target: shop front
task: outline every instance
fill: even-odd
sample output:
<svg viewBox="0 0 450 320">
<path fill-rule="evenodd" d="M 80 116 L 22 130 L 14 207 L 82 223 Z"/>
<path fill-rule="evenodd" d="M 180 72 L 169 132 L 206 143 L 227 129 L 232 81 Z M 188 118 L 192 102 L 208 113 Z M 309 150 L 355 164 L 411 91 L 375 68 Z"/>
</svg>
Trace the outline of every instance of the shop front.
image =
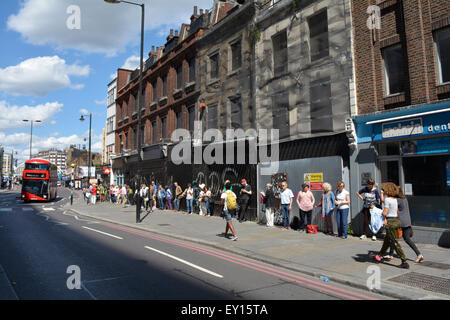
<svg viewBox="0 0 450 320">
<path fill-rule="evenodd" d="M 358 140 L 358 148 L 353 153 L 351 170 L 353 191 L 364 185 L 367 178 L 373 178 L 379 187 L 383 182 L 394 182 L 402 188 L 409 202 L 412 224 L 425 232 L 428 228 L 429 234 L 422 233 L 423 242 L 436 243 L 448 241 L 448 235 L 450 227 L 450 102 L 445 103 L 407 108 L 394 111 L 362 116 L 354 119 Z M 355 205 L 363 205 L 353 194 L 353 212 L 359 212 Z"/>
</svg>

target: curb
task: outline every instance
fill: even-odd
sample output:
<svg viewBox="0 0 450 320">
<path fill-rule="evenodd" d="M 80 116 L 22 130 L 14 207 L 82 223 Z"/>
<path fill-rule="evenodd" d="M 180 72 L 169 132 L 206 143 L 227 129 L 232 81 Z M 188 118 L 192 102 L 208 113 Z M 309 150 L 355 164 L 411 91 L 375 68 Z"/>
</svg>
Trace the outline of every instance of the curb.
<svg viewBox="0 0 450 320">
<path fill-rule="evenodd" d="M 80 212 L 74 209 L 69 208 L 68 211 L 72 211 L 81 216 L 88 217 L 103 221 L 117 225 L 120 225 L 143 231 L 155 233 L 155 234 L 172 238 L 185 241 L 188 241 L 199 244 L 242 256 L 278 267 L 312 276 L 318 278 L 326 274 L 330 281 L 360 289 L 368 292 L 385 296 L 396 299 L 405 300 L 414 300 L 414 298 L 397 293 L 390 289 L 378 289 L 370 290 L 365 284 L 355 281 L 347 276 L 332 272 L 320 272 L 304 265 L 301 269 L 297 263 L 295 268 L 290 261 L 282 260 L 285 264 L 281 264 L 278 258 L 276 262 L 273 258 L 252 254 L 240 249 L 232 249 L 211 243 L 200 239 L 166 233 L 157 230 L 140 227 L 136 225 L 112 220 L 95 216 Z M 386 285 L 383 281 L 382 287 Z"/>
</svg>

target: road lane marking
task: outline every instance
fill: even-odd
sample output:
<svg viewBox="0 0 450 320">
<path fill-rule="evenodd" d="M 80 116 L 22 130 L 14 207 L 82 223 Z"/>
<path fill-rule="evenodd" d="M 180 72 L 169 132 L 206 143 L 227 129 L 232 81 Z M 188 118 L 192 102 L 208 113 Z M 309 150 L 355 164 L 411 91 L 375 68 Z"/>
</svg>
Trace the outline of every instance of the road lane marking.
<svg viewBox="0 0 450 320">
<path fill-rule="evenodd" d="M 34 211 L 34 208 L 30 208 L 22 207 L 22 211 Z"/>
<path fill-rule="evenodd" d="M 117 236 L 101 231 L 87 227 L 83 226 L 83 228 L 96 232 L 109 236 L 115 238 L 122 240 L 124 239 L 122 238 Z"/>
<path fill-rule="evenodd" d="M 209 274 L 219 278 L 223 278 L 223 276 L 201 267 L 184 260 L 166 253 L 150 247 L 146 246 L 145 247 L 146 249 L 151 250 L 158 253 L 163 255 L 180 262 L 192 267 L 201 271 Z"/>
<path fill-rule="evenodd" d="M 2 208 L 1 207 L 0 212 L 11 212 L 12 210 L 12 208 Z"/>
<path fill-rule="evenodd" d="M 43 210 L 46 211 L 55 211 L 55 209 L 53 208 L 49 208 L 43 207 Z"/>
</svg>

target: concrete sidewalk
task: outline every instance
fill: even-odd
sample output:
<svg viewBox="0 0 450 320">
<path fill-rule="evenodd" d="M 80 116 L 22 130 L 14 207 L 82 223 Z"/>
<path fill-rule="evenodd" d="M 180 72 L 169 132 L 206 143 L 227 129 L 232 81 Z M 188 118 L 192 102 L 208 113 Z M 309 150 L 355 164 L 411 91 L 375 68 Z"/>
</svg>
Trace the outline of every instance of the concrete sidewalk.
<svg viewBox="0 0 450 320">
<path fill-rule="evenodd" d="M 64 209 L 69 209 L 78 214 L 167 236 L 190 241 L 224 250 L 278 266 L 318 277 L 325 275 L 333 282 L 341 283 L 367 290 L 367 280 L 372 273 L 368 273 L 368 266 L 375 265 L 380 266 L 381 288 L 373 291 L 390 297 L 402 299 L 450 299 L 449 285 L 450 281 L 450 250 L 429 244 L 416 244 L 426 259 L 422 264 L 414 264 L 415 254 L 402 240 L 401 242 L 410 264 L 410 270 L 396 268 L 400 263 L 399 258 L 380 264 L 374 263 L 367 255 L 372 252 L 376 253 L 381 249 L 382 241 L 363 240 L 350 236 L 346 240 L 321 234 L 307 234 L 292 230 L 283 230 L 277 227 L 271 228 L 252 222 L 240 223 L 233 219 L 233 224 L 239 239 L 234 242 L 220 235 L 225 231 L 225 220 L 219 217 L 206 217 L 195 214 L 190 215 L 180 212 L 155 210 L 154 213 L 147 215 L 143 210 L 142 214 L 143 222 L 135 224 L 135 206 L 124 208 L 120 205 L 114 205 L 110 203 L 98 203 L 94 205 L 88 205 L 78 197 L 71 207 L 69 203 Z M 405 281 L 414 281 L 417 277 L 428 285 L 433 282 L 438 289 L 423 290 L 416 285 L 408 286 L 391 280 L 402 275 L 406 276 Z"/>
</svg>

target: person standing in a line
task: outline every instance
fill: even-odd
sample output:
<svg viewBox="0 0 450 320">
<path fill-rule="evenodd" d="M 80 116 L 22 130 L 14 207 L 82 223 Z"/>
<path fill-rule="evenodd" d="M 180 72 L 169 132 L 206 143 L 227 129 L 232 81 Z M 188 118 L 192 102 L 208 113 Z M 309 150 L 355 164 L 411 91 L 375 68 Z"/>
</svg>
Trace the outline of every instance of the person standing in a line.
<svg viewBox="0 0 450 320">
<path fill-rule="evenodd" d="M 283 218 L 283 225 L 282 229 L 285 230 L 290 230 L 290 213 L 292 209 L 292 205 L 294 197 L 292 190 L 288 188 L 287 184 L 286 182 L 282 182 L 282 189 L 280 193 L 281 203 L 281 207 Z"/>
<path fill-rule="evenodd" d="M 274 218 L 275 200 L 275 196 L 271 184 L 267 184 L 264 196 L 265 213 L 266 219 L 266 226 L 269 227 L 273 227 L 274 225 Z"/>
<path fill-rule="evenodd" d="M 252 194 L 252 190 L 250 185 L 248 184 L 247 183 L 246 179 L 241 179 L 241 183 L 243 187 L 240 191 L 239 202 L 239 222 L 242 222 L 247 220 L 245 216 L 248 206 L 249 201 Z"/>
<path fill-rule="evenodd" d="M 381 199 L 380 195 L 378 191 L 374 186 L 375 183 L 373 179 L 369 178 L 367 182 L 367 186 L 358 191 L 356 194 L 360 199 L 364 201 L 363 207 L 364 221 L 364 232 L 360 239 L 366 239 L 369 234 L 370 214 L 370 206 L 375 205 L 381 206 Z M 375 241 L 377 240 L 376 235 L 373 235 L 371 240 Z"/>
<path fill-rule="evenodd" d="M 180 211 L 180 203 L 183 196 L 183 192 L 181 186 L 179 186 L 177 182 L 174 182 L 175 190 L 175 197 L 174 201 L 175 209 L 176 211 Z"/>
<path fill-rule="evenodd" d="M 423 261 L 424 257 L 411 239 L 412 235 L 411 219 L 410 214 L 408 202 L 405 196 L 401 187 L 398 187 L 398 195 L 397 199 L 398 207 L 399 218 L 401 223 L 402 232 L 402 236 L 404 240 L 416 254 L 417 256 L 415 263 L 419 263 Z M 391 245 L 389 255 L 382 257 L 388 259 L 392 259 L 393 257 L 394 248 Z"/>
<path fill-rule="evenodd" d="M 158 198 L 160 210 L 164 210 L 165 209 L 164 200 L 166 195 L 165 190 L 164 190 L 162 185 L 159 185 L 158 196 Z"/>
<path fill-rule="evenodd" d="M 156 181 L 152 181 L 152 198 L 153 206 L 152 210 L 155 210 L 156 208 L 156 201 L 158 188 L 155 182 Z"/>
<path fill-rule="evenodd" d="M 306 225 L 311 225 L 312 216 L 312 212 L 315 203 L 315 199 L 312 193 L 309 189 L 309 185 L 305 183 L 302 186 L 302 190 L 298 192 L 296 200 L 297 204 L 299 208 L 300 224 L 299 231 L 304 233 Z"/>
<path fill-rule="evenodd" d="M 193 205 L 194 191 L 190 183 L 183 193 L 186 197 L 186 202 L 187 210 L 188 214 L 192 214 L 193 210 Z"/>
<path fill-rule="evenodd" d="M 407 262 L 406 257 L 397 239 L 397 229 L 401 228 L 401 223 L 398 217 L 398 203 L 396 198 L 398 195 L 398 187 L 394 183 L 388 182 L 382 184 L 382 190 L 385 196 L 384 198 L 382 215 L 385 217 L 384 224 L 386 231 L 386 235 L 384 239 L 383 245 L 379 253 L 374 256 L 375 260 L 379 262 L 382 261 L 384 255 L 389 248 L 389 247 L 393 247 L 396 252 L 400 257 L 401 263 L 398 267 L 400 268 L 409 269 L 409 265 Z M 374 205 L 371 206 L 373 209 Z"/>
<path fill-rule="evenodd" d="M 345 184 L 341 181 L 337 183 L 336 198 L 335 203 L 337 207 L 336 216 L 337 225 L 338 231 L 338 236 L 345 240 L 347 237 L 347 231 L 348 217 L 350 200 L 350 196 L 349 192 L 345 188 Z"/>
<path fill-rule="evenodd" d="M 206 187 L 205 184 L 200 184 L 199 187 L 200 188 L 199 199 L 200 206 L 199 207 L 199 215 L 204 216 L 206 216 L 206 210 L 205 193 L 204 188 Z"/>
<path fill-rule="evenodd" d="M 127 199 L 127 190 L 126 185 L 123 185 L 121 190 L 122 204 L 124 208 L 126 207 Z"/>
<path fill-rule="evenodd" d="M 212 216 L 211 215 L 211 205 L 210 203 L 212 194 L 208 187 L 206 185 L 204 188 L 205 196 L 204 196 L 206 211 L 206 217 Z"/>
<path fill-rule="evenodd" d="M 172 210 L 172 192 L 171 188 L 168 187 L 170 186 L 166 186 L 165 189 L 166 189 L 165 192 L 167 204 L 167 208 L 168 210 Z"/>
<path fill-rule="evenodd" d="M 333 192 L 330 190 L 332 189 L 330 184 L 326 182 L 324 183 L 323 184 L 323 191 L 322 198 L 321 202 L 316 206 L 321 207 L 322 207 L 322 217 L 325 221 L 325 228 L 324 233 L 327 235 L 334 235 L 333 229 L 332 218 L 332 214 L 334 210 L 335 206 L 335 196 Z"/>
<path fill-rule="evenodd" d="M 233 214 L 236 209 L 236 197 L 235 193 L 231 191 L 231 184 L 226 182 L 225 186 L 224 191 L 221 196 L 221 200 L 220 205 L 225 217 L 226 221 L 226 227 L 225 231 L 224 236 L 227 237 L 229 229 L 232 234 L 231 240 L 236 241 L 238 238 L 232 223 L 232 218 Z"/>
</svg>

